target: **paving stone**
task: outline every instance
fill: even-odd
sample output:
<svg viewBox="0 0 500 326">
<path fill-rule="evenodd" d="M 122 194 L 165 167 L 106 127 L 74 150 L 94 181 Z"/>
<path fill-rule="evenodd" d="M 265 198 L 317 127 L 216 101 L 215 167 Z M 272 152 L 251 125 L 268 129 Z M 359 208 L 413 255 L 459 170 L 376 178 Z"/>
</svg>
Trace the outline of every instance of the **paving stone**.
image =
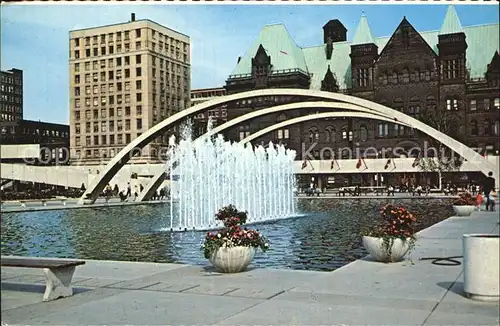
<svg viewBox="0 0 500 326">
<path fill-rule="evenodd" d="M 107 285 L 106 287 L 114 288 L 125 289 L 135 290 L 140 289 L 157 284 L 161 283 L 160 282 L 147 280 L 127 280 L 129 281 L 124 281 Z"/>
<path fill-rule="evenodd" d="M 239 289 L 235 287 L 223 287 L 211 285 L 201 285 L 196 287 L 187 289 L 180 292 L 187 293 L 192 293 L 210 295 L 223 295 L 231 293 Z"/>
<path fill-rule="evenodd" d="M 192 291 L 189 293 L 198 293 L 197 290 L 196 290 L 192 290 L 200 287 L 199 283 L 178 283 L 164 282 L 160 282 L 160 283 L 149 286 L 142 289 L 145 290 L 151 291 L 170 292 L 183 292 Z M 199 291 L 204 291 L 202 290 L 198 290 Z M 208 287 L 210 286 L 205 286 Z"/>
<path fill-rule="evenodd" d="M 8 278 L 7 283 L 28 283 L 33 284 L 45 282 L 45 277 L 42 275 L 24 275 L 16 277 L 12 278 Z"/>
<path fill-rule="evenodd" d="M 118 283 L 124 281 L 122 280 L 113 279 L 95 278 L 85 278 L 81 280 L 77 280 L 73 282 L 75 288 L 76 287 L 80 287 L 97 288 L 103 287 Z"/>
<path fill-rule="evenodd" d="M 226 296 L 237 297 L 241 297 L 259 299 L 268 299 L 275 296 L 283 293 L 287 290 L 286 288 L 266 287 L 258 287 L 260 286 L 254 287 L 245 286 L 229 293 L 225 294 Z"/>
</svg>

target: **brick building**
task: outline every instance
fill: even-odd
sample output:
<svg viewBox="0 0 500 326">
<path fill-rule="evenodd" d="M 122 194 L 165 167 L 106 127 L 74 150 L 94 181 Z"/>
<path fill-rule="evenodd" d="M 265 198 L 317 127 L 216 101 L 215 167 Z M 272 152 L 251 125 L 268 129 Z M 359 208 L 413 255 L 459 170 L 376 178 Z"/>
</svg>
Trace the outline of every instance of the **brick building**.
<svg viewBox="0 0 500 326">
<path fill-rule="evenodd" d="M 481 148 L 481 153 L 488 155 L 498 155 L 500 148 L 499 127 L 500 109 L 500 64 L 499 47 L 500 24 L 462 26 L 453 6 L 449 6 L 440 31 L 417 31 L 405 17 L 390 37 L 373 37 L 367 17 L 362 16 L 351 41 L 347 41 L 347 30 L 339 20 L 332 20 L 323 26 L 324 43 L 317 46 L 300 48 L 282 24 L 265 26 L 246 54 L 238 60 L 236 67 L 226 81 L 227 95 L 255 89 L 283 87 L 312 89 L 343 93 L 367 99 L 390 107 L 420 119 L 427 119 L 431 114 L 436 118 L 452 119 L 448 124 L 449 130 L 440 130 L 457 138 L 469 146 Z M 288 147 L 296 150 L 300 160 L 303 145 L 317 144 L 312 154 L 318 160 L 322 147 L 341 148 L 383 148 L 400 146 L 407 149 L 417 146 L 422 146 L 427 137 L 412 129 L 380 121 L 357 118 L 342 118 L 301 123 L 262 137 L 261 142 L 273 141 L 285 143 Z M 305 100 L 289 96 L 278 96 L 245 100 L 227 104 L 228 119 L 250 112 L 256 108 Z M 303 111 L 288 111 L 284 113 L 266 116 L 228 131 L 227 138 L 238 140 L 257 130 L 286 119 L 308 114 Z M 360 178 L 350 182 L 363 183 L 367 181 Z M 325 151 L 323 159 L 328 159 L 329 151 Z M 342 152 L 335 158 L 345 158 Z"/>
</svg>

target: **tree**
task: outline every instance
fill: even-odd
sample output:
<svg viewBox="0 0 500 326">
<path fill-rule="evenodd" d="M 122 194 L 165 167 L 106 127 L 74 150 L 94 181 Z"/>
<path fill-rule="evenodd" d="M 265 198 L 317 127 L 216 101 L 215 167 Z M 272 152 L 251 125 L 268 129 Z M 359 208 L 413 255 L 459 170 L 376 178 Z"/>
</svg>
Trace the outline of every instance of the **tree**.
<svg viewBox="0 0 500 326">
<path fill-rule="evenodd" d="M 419 153 L 419 157 L 414 164 L 418 164 L 419 169 L 426 172 L 434 172 L 438 174 L 439 182 L 439 189 L 442 189 L 442 172 L 449 172 L 458 171 L 463 163 L 464 159 L 462 157 L 440 142 L 432 137 L 427 137 L 423 150 Z M 444 109 L 439 109 L 434 106 L 430 106 L 422 110 L 419 119 L 422 122 L 442 133 L 451 137 L 458 141 L 463 143 L 464 135 L 460 135 L 460 118 L 458 112 Z"/>
</svg>

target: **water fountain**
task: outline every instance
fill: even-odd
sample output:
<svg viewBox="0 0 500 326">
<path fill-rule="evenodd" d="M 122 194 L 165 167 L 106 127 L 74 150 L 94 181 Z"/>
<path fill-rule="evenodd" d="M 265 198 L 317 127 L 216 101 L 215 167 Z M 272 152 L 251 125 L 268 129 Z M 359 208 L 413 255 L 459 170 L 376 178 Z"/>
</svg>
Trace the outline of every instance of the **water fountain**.
<svg viewBox="0 0 500 326">
<path fill-rule="evenodd" d="M 191 126 L 188 124 L 183 127 L 179 143 L 175 145 L 175 139 L 171 137 L 169 155 L 170 159 L 168 169 L 171 181 L 170 188 L 170 206 L 171 212 L 170 230 L 174 231 L 215 229 L 221 226 L 214 216 L 218 209 L 226 205 L 233 204 L 240 210 L 248 211 L 248 223 L 263 222 L 295 216 L 295 202 L 293 192 L 295 185 L 292 164 L 296 155 L 294 151 L 286 149 L 281 145 L 276 145 L 270 142 L 268 147 L 258 146 L 254 148 L 251 144 L 244 145 L 227 141 L 220 135 L 192 141 Z M 211 120 L 207 128 L 211 130 Z"/>
</svg>

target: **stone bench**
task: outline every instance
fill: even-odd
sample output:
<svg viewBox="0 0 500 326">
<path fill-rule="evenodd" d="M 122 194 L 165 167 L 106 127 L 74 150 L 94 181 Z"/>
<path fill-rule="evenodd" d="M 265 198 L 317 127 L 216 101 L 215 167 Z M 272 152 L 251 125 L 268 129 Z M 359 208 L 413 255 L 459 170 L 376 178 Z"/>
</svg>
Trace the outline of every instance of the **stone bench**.
<svg viewBox="0 0 500 326">
<path fill-rule="evenodd" d="M 54 259 L 32 258 L 11 257 L 7 256 L 1 256 L 1 267 L 39 268 L 43 269 L 46 282 L 46 289 L 43 297 L 43 301 L 49 301 L 64 297 L 73 296 L 73 291 L 71 282 L 76 266 L 85 264 L 85 261 L 77 260 L 62 260 Z"/>
<path fill-rule="evenodd" d="M 48 199 L 31 199 L 19 200 L 19 202 L 21 205 L 21 207 L 26 207 L 26 204 L 29 203 L 36 203 L 41 202 L 43 206 L 47 206 L 47 202 L 49 201 L 52 202 L 56 201 L 60 201 L 63 206 L 67 206 L 66 205 L 67 198 L 52 198 Z"/>
</svg>

